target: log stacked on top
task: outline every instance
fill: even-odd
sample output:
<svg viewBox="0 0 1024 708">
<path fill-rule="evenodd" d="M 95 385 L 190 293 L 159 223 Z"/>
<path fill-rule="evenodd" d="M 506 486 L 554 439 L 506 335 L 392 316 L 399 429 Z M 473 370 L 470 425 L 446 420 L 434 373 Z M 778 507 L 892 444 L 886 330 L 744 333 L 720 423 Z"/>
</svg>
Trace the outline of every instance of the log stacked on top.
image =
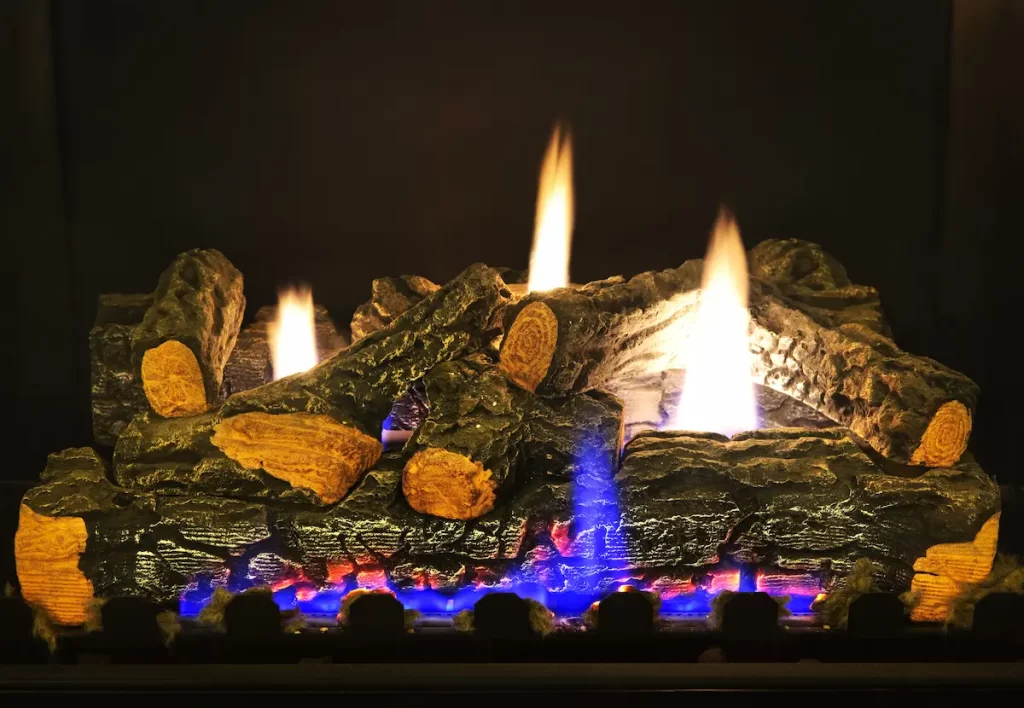
<svg viewBox="0 0 1024 708">
<path fill-rule="evenodd" d="M 881 455 L 900 464 L 943 466 L 955 464 L 966 448 L 979 389 L 969 378 L 933 360 L 903 352 L 890 338 L 873 289 L 850 285 L 844 273 L 814 244 L 792 241 L 762 243 L 752 252 L 753 271 L 767 277 L 751 277 L 750 294 L 752 374 L 754 381 L 786 394 L 852 430 Z M 529 295 L 508 309 L 505 319 L 506 332 L 500 352 L 502 370 L 521 386 L 545 396 L 562 396 L 608 386 L 628 377 L 659 372 L 676 363 L 673 357 L 691 324 L 698 300 L 702 263 L 690 260 L 678 269 L 640 275 L 627 281 L 587 289 L 561 289 Z"/>
<path fill-rule="evenodd" d="M 781 424 L 811 427 L 749 433 L 730 441 L 697 433 L 640 433 L 619 457 L 637 380 L 659 379 L 658 413 L 672 404 L 666 370 L 676 365 L 699 302 L 702 262 L 690 260 L 679 268 L 514 298 L 498 270 L 475 264 L 443 287 L 410 276 L 375 281 L 374 299 L 357 314 L 359 340 L 302 374 L 250 388 L 232 384 L 230 355 L 244 304 L 238 272 L 216 251 L 192 251 L 176 259 L 153 295 L 103 299 L 94 334 L 94 407 L 98 442 L 116 442 L 112 477 L 92 451 L 67 451 L 52 458 L 42 484 L 25 497 L 19 540 L 19 571 L 39 598 L 70 623 L 84 596 L 120 593 L 173 597 L 200 575 L 218 583 L 229 577 L 322 584 L 383 574 L 392 582 L 454 587 L 516 573 L 558 589 L 585 589 L 629 569 L 672 579 L 696 577 L 720 563 L 749 563 L 769 571 L 820 573 L 825 581 L 863 555 L 881 564 L 888 587 L 906 587 L 914 573 L 942 576 L 931 561 L 946 543 L 986 549 L 999 501 L 996 486 L 963 454 L 978 389 L 967 378 L 930 360 L 903 352 L 892 342 L 874 289 L 851 284 L 841 266 L 811 243 L 773 240 L 751 251 L 752 378 L 779 393 L 763 397 Z M 384 454 L 379 435 L 392 407 L 413 386 L 418 403 L 406 424 L 416 432 L 401 452 Z M 50 590 L 42 580 L 53 568 L 79 569 Z M 229 396 L 216 405 L 226 368 Z M 241 349 L 235 363 L 249 365 L 253 352 Z M 846 427 L 820 430 L 825 417 Z M 979 551 L 973 570 L 986 565 Z M 623 400 L 603 389 L 626 391 Z"/>
</svg>

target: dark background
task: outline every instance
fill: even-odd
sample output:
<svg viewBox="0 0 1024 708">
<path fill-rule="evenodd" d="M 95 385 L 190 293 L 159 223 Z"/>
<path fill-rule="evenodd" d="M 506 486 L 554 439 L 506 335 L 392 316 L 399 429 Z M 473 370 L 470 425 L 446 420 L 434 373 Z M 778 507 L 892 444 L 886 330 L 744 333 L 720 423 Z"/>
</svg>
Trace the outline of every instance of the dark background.
<svg viewBox="0 0 1024 708">
<path fill-rule="evenodd" d="M 221 248 L 245 274 L 249 311 L 273 301 L 278 284 L 305 279 L 340 323 L 367 297 L 372 277 L 415 272 L 442 282 L 473 261 L 524 267 L 528 256 L 539 163 L 555 118 L 568 118 L 574 131 L 577 213 L 572 272 L 577 281 L 671 266 L 700 255 L 720 201 L 734 208 L 748 246 L 771 236 L 820 241 L 845 264 L 854 280 L 879 287 L 898 342 L 906 349 L 937 358 L 973 376 L 984 389 L 972 448 L 1003 485 L 1019 483 L 1021 249 L 1022 4 L 1019 0 L 728 2 L 245 2 L 9 0 L 0 4 L 0 119 L 4 282 L 16 285 L 7 328 L 3 480 L 32 480 L 52 449 L 90 444 L 87 335 L 98 293 L 149 291 L 174 254 L 192 247 Z"/>
</svg>

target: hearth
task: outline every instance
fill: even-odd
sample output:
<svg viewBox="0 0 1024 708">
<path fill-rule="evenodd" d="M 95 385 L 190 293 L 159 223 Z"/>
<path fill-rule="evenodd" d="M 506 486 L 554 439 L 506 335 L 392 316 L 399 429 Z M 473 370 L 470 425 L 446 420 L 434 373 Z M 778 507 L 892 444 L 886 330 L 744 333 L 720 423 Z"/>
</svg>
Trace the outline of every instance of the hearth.
<svg viewBox="0 0 1024 708">
<path fill-rule="evenodd" d="M 706 615 L 721 592 L 765 591 L 804 615 L 843 584 L 860 560 L 881 592 L 904 593 L 911 619 L 944 622 L 958 593 L 989 574 L 997 550 L 1000 490 L 966 451 L 979 390 L 970 379 L 938 362 L 906 352 L 893 340 L 876 289 L 852 283 L 843 266 L 818 245 L 800 240 L 766 240 L 745 252 L 736 219 L 723 209 L 713 230 L 707 258 L 657 272 L 571 285 L 569 267 L 573 206 L 570 136 L 566 126 L 556 129 L 541 174 L 533 257 L 527 273 L 475 263 L 444 285 L 413 274 L 374 280 L 371 300 L 357 310 L 346 337 L 307 290 L 289 291 L 243 328 L 244 277 L 223 252 L 198 248 L 175 257 L 150 294 L 101 295 L 90 342 L 93 426 L 96 443 L 114 448 L 110 459 L 89 447 L 55 452 L 22 503 L 15 547 L 22 597 L 61 625 L 82 624 L 98 600 L 129 595 L 177 605 L 184 615 L 196 615 L 217 589 L 269 588 L 279 605 L 334 618 L 346 594 L 356 589 L 394 592 L 407 609 L 452 616 L 491 592 L 512 592 L 534 600 L 562 619 L 578 618 L 599 599 L 620 588 L 646 591 L 666 614 Z"/>
</svg>

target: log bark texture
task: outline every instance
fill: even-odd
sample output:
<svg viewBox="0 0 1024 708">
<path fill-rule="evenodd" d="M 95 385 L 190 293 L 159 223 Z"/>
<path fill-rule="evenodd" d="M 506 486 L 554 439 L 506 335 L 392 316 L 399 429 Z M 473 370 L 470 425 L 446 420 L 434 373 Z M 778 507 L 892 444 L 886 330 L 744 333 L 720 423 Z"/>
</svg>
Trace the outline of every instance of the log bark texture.
<svg viewBox="0 0 1024 708">
<path fill-rule="evenodd" d="M 92 423 L 94 440 L 100 445 L 113 446 L 121 432 L 135 416 L 146 411 L 149 407 L 132 359 L 132 334 L 153 302 L 153 294 L 105 294 L 99 296 L 95 321 L 89 335 Z"/>
<path fill-rule="evenodd" d="M 430 411 L 405 449 L 410 458 L 404 470 L 403 489 L 409 504 L 418 511 L 446 518 L 463 519 L 481 516 L 494 508 L 497 493 L 541 477 L 566 481 L 594 466 L 615 470 L 622 443 L 622 402 L 600 391 L 562 399 L 543 399 L 510 383 L 488 356 L 479 354 L 435 367 L 424 379 Z"/>
<path fill-rule="evenodd" d="M 272 305 L 259 308 L 252 323 L 243 328 L 239 334 L 236 343 L 225 367 L 220 395 L 222 400 L 235 393 L 249 390 L 273 381 L 273 374 L 268 335 L 268 326 L 276 317 L 277 307 Z M 317 305 L 314 311 L 315 331 L 319 362 L 328 359 L 347 345 L 346 337 L 338 332 L 325 307 Z"/>
<path fill-rule="evenodd" d="M 375 332 L 385 328 L 411 307 L 438 290 L 440 286 L 425 278 L 414 275 L 378 278 L 373 281 L 371 300 L 356 308 L 350 325 L 352 342 L 356 342 Z"/>
<path fill-rule="evenodd" d="M 30 600 L 45 605 L 65 624 L 80 621 L 91 596 L 140 595 L 166 602 L 204 584 L 296 584 L 313 590 L 338 584 L 455 589 L 477 583 L 498 584 L 504 577 L 540 583 L 550 591 L 606 592 L 628 577 L 667 592 L 685 592 L 699 582 L 714 589 L 738 580 L 738 572 L 707 575 L 717 568 L 746 566 L 767 576 L 782 575 L 825 588 L 863 556 L 881 566 L 880 586 L 898 592 L 909 588 L 913 574 L 938 576 L 951 566 L 941 544 L 973 543 L 990 536 L 999 506 L 998 487 L 972 462 L 904 478 L 883 473 L 840 429 L 763 431 L 728 442 L 716 435 L 644 433 L 627 446 L 625 461 L 613 485 L 610 471 L 597 464 L 576 472 L 575 484 L 547 475 L 511 489 L 489 513 L 471 520 L 448 520 L 418 513 L 405 502 L 401 487 L 406 455 L 389 453 L 338 503 L 326 508 L 212 496 L 169 496 L 113 485 L 92 450 L 70 450 L 52 455 L 40 484 L 25 495 L 16 545 L 19 578 Z M 977 554 L 971 554 L 971 568 L 982 573 Z"/>
<path fill-rule="evenodd" d="M 153 303 L 132 333 L 133 361 L 140 376 L 145 394 L 153 410 L 164 417 L 177 417 L 202 413 L 219 395 L 224 367 L 235 344 L 245 307 L 242 275 L 220 251 L 195 249 L 179 255 L 160 277 Z"/>
<path fill-rule="evenodd" d="M 748 254 L 748 266 L 752 277 L 774 284 L 796 307 L 824 326 L 835 328 L 845 324 L 857 324 L 890 338 L 891 330 L 885 318 L 878 291 L 871 286 L 853 284 L 843 265 L 816 244 L 795 239 L 778 240 L 772 239 L 758 243 Z"/>
<path fill-rule="evenodd" d="M 966 450 L 979 388 L 969 378 L 932 360 L 902 351 L 891 339 L 874 289 L 850 284 L 843 269 L 817 245 L 792 241 L 761 243 L 750 256 L 753 273 L 750 286 L 752 380 L 791 397 L 852 430 L 881 455 L 898 463 L 937 467 L 953 465 Z M 545 396 L 559 396 L 615 384 L 631 377 L 656 373 L 683 362 L 676 359 L 689 332 L 698 301 L 702 262 L 690 260 L 678 269 L 641 275 L 625 282 L 592 284 L 576 290 L 562 289 L 530 295 L 508 309 L 501 351 L 501 368 L 521 386 Z"/>
<path fill-rule="evenodd" d="M 229 494 L 283 499 L 297 497 L 328 505 L 338 500 L 381 454 L 380 432 L 394 401 L 438 364 L 479 349 L 494 338 L 495 324 L 509 295 L 495 270 L 479 265 L 470 268 L 433 295 L 420 302 L 386 328 L 341 351 L 309 371 L 231 396 L 220 408 L 205 415 L 174 421 L 159 421 L 152 416 L 135 422 L 115 448 L 115 471 L 122 484 L 187 493 Z M 290 489 L 270 480 L 268 476 L 290 484 Z"/>
<path fill-rule="evenodd" d="M 724 560 L 796 571 L 848 572 L 858 558 L 867 557 L 883 568 L 880 582 L 884 590 L 909 588 L 916 561 L 937 543 L 969 542 L 1000 509 L 999 487 L 974 462 L 963 462 L 953 468 L 925 470 L 914 476 L 896 476 L 883 472 L 840 427 L 820 430 L 788 429 L 754 431 L 736 436 L 730 441 L 716 434 L 643 433 L 628 444 L 617 480 L 622 489 L 621 546 L 616 555 L 631 566 L 699 566 Z"/>
<path fill-rule="evenodd" d="M 519 385 L 542 396 L 561 396 L 607 386 L 616 381 L 673 368 L 680 343 L 685 336 L 687 319 L 695 310 L 701 276 L 701 261 L 689 261 L 678 268 L 641 274 L 627 281 L 617 278 L 577 287 L 530 294 L 509 308 L 505 318 L 505 336 L 502 342 L 500 360 L 503 371 Z"/>
</svg>

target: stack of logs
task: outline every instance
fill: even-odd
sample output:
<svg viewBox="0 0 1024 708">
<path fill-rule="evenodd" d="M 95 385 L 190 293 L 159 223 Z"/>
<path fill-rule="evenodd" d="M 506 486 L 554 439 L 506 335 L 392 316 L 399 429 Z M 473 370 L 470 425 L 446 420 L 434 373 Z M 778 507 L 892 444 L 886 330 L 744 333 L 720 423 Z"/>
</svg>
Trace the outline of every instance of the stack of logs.
<svg viewBox="0 0 1024 708">
<path fill-rule="evenodd" d="M 305 373 L 269 382 L 264 313 L 239 335 L 245 303 L 241 275 L 217 250 L 192 250 L 173 261 L 151 295 L 102 295 L 91 341 L 95 442 L 113 448 L 112 467 L 89 447 L 52 454 L 40 482 L 24 497 L 15 545 L 22 594 L 63 624 L 81 623 L 93 596 L 136 595 L 172 601 L 197 584 L 378 584 L 446 590 L 513 577 L 540 582 L 553 591 L 597 592 L 625 571 L 649 584 L 696 588 L 712 567 L 754 567 L 825 588 L 863 556 L 879 564 L 882 588 L 920 590 L 917 619 L 943 620 L 952 594 L 990 569 L 998 531 L 999 489 L 965 452 L 978 391 L 973 381 L 935 361 L 904 352 L 892 341 L 875 289 L 852 284 L 841 265 L 812 243 L 765 241 L 750 252 L 751 369 L 769 428 L 726 438 L 713 434 L 649 430 L 667 420 L 679 377 L 674 373 L 699 300 L 702 263 L 516 297 L 499 270 L 476 264 L 442 287 L 418 277 L 380 278 L 352 323 L 353 343 L 346 347 L 323 310 L 316 317 L 322 363 Z M 396 402 L 413 434 L 401 450 L 384 450 L 380 433 Z"/>
</svg>

